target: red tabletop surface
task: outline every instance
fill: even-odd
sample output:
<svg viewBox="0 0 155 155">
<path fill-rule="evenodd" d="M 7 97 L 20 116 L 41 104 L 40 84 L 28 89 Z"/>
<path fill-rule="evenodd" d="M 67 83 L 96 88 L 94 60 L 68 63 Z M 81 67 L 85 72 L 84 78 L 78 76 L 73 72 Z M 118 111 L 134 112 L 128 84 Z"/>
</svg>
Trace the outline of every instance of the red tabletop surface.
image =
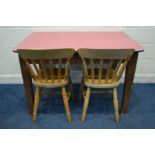
<svg viewBox="0 0 155 155">
<path fill-rule="evenodd" d="M 14 51 L 18 50 L 19 49 L 48 49 L 67 48 L 72 48 L 76 50 L 80 48 L 85 48 L 104 49 L 135 49 L 135 51 L 141 51 L 145 50 L 138 44 L 123 32 L 34 32 L 27 38 L 16 47 Z"/>
</svg>

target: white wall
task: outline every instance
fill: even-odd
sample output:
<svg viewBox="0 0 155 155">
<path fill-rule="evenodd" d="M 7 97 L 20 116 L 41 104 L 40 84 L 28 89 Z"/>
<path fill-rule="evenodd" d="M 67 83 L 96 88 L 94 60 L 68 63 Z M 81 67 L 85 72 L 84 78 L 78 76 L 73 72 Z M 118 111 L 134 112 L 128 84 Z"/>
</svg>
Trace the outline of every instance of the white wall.
<svg viewBox="0 0 155 155">
<path fill-rule="evenodd" d="M 0 27 L 0 83 L 17 83 L 22 82 L 21 75 L 18 58 L 17 54 L 13 53 L 12 50 L 15 46 L 23 40 L 30 34 L 35 31 L 123 31 L 126 33 L 133 39 L 144 47 L 145 51 L 139 54 L 138 64 L 136 72 L 135 81 L 136 82 L 155 82 L 155 27 L 133 27 L 135 26 L 129 27 L 88 27 L 71 27 L 67 26 L 69 27 Z M 74 76 L 74 82 L 78 82 L 81 76 L 81 74 L 79 74 L 79 70 L 76 66 L 74 72 L 72 72 L 72 76 Z"/>
</svg>

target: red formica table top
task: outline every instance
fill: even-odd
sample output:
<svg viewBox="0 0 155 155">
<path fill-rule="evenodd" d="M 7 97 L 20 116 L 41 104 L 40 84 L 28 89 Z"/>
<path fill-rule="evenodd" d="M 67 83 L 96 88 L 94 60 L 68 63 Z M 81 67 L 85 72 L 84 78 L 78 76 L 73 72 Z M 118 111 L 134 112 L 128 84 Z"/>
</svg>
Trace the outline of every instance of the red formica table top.
<svg viewBox="0 0 155 155">
<path fill-rule="evenodd" d="M 123 32 L 34 32 L 29 36 L 17 46 L 14 50 L 15 51 L 19 49 L 48 49 L 67 48 L 72 48 L 76 50 L 80 48 L 85 48 L 104 49 L 135 49 L 135 51 L 143 51 L 144 49 L 127 35 Z"/>
</svg>

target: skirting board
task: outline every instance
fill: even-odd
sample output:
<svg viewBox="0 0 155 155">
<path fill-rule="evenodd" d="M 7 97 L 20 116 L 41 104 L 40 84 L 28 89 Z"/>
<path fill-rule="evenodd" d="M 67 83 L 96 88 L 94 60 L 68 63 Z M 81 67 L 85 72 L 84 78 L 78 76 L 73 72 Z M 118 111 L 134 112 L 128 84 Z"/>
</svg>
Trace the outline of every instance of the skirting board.
<svg viewBox="0 0 155 155">
<path fill-rule="evenodd" d="M 21 74 L 0 74 L 0 84 L 8 84 L 11 83 L 9 84 L 13 83 L 11 84 L 18 83 L 23 83 Z M 155 73 L 143 74 L 138 74 L 138 72 L 135 76 L 134 81 L 136 83 L 155 83 Z M 82 76 L 82 75 L 81 71 L 72 71 L 71 76 L 73 83 L 80 83 Z M 121 82 L 125 81 L 124 80 L 124 75 L 121 79 Z"/>
</svg>

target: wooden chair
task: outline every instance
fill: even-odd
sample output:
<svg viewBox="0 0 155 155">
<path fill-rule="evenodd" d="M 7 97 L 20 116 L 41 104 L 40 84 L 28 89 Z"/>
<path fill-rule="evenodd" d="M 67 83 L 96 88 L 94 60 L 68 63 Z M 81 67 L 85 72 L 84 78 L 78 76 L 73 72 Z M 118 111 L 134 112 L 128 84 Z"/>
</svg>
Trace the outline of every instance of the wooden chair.
<svg viewBox="0 0 155 155">
<path fill-rule="evenodd" d="M 81 58 L 82 58 L 82 62 L 84 78 L 82 79 L 80 91 L 80 99 L 83 93 L 84 99 L 84 105 L 83 110 L 82 117 L 81 121 L 84 122 L 86 117 L 86 113 L 88 106 L 91 91 L 93 93 L 90 88 L 98 88 L 96 89 L 105 88 L 110 88 L 110 91 L 103 91 L 103 93 L 108 93 L 108 92 L 112 93 L 114 105 L 116 122 L 120 121 L 119 120 L 118 106 L 117 91 L 116 89 L 119 85 L 120 79 L 125 68 L 128 62 L 128 61 L 134 52 L 134 50 L 132 49 L 109 49 L 105 50 L 99 49 L 79 49 L 78 52 Z M 82 89 L 85 85 L 87 87 L 86 92 Z"/>
<path fill-rule="evenodd" d="M 72 91 L 72 85 L 70 75 L 70 60 L 74 53 L 74 49 L 61 49 L 41 50 L 37 50 L 22 49 L 18 50 L 19 55 L 24 61 L 26 65 L 33 80 L 33 82 L 36 87 L 34 98 L 34 105 L 33 114 L 32 118 L 34 122 L 36 121 L 38 105 L 41 97 L 42 92 L 42 88 L 52 88 L 61 87 L 62 94 L 68 122 L 71 122 L 71 119 L 69 106 L 68 99 L 69 101 L 69 96 L 73 94 Z M 69 83 L 69 92 L 67 93 L 65 88 Z"/>
</svg>

